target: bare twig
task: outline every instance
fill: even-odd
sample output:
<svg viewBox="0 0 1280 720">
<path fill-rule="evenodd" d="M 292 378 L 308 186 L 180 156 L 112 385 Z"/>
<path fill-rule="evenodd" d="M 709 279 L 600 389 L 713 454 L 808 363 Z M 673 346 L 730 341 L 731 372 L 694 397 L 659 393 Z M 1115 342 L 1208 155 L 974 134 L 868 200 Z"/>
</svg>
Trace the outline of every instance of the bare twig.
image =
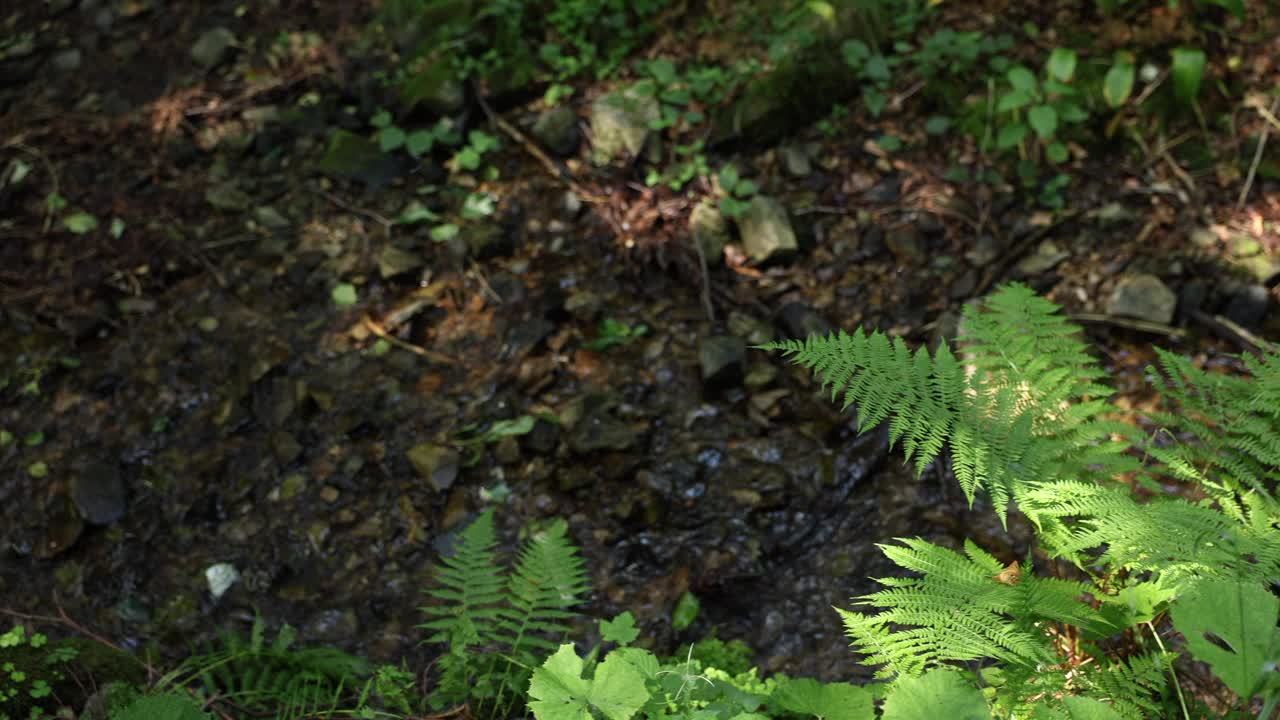
<svg viewBox="0 0 1280 720">
<path fill-rule="evenodd" d="M 1090 313 L 1070 314 L 1069 319 L 1076 322 L 1102 324 L 1150 333 L 1163 335 L 1174 338 L 1183 338 L 1187 336 L 1187 331 L 1161 323 L 1111 315 Z"/>
<path fill-rule="evenodd" d="M 1272 124 L 1280 129 L 1280 123 L 1276 122 L 1275 114 L 1280 107 L 1280 95 L 1273 99 L 1270 110 L 1264 110 L 1259 104 L 1253 107 L 1269 121 L 1263 127 L 1245 182 L 1238 198 L 1235 210 L 1239 212 L 1243 209 L 1252 186 L 1266 146 Z"/>
<path fill-rule="evenodd" d="M 389 333 L 371 318 L 366 316 L 363 320 L 365 327 L 378 337 L 397 347 L 418 355 L 434 362 L 450 365 L 455 365 L 459 362 L 451 356 L 413 344 L 395 337 Z"/>
</svg>

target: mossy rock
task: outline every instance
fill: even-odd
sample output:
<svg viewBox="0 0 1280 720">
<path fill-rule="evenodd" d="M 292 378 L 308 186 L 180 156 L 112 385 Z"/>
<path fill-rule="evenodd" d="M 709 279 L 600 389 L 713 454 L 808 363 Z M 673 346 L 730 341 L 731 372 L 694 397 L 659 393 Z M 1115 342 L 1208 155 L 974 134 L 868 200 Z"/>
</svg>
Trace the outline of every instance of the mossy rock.
<svg viewBox="0 0 1280 720">
<path fill-rule="evenodd" d="M 864 84 L 847 65 L 840 46 L 847 39 L 856 38 L 874 46 L 884 42 L 888 33 L 887 18 L 878 9 L 868 9 L 867 3 L 856 0 L 830 3 L 835 6 L 832 16 L 812 15 L 811 28 L 818 37 L 817 41 L 781 60 L 773 71 L 750 81 L 739 99 L 713 116 L 710 142 L 712 146 L 743 137 L 762 143 L 775 142 L 816 121 L 829 112 L 833 103 L 840 103 L 855 97 Z"/>
<path fill-rule="evenodd" d="M 52 717 L 61 708 L 70 708 L 78 712 L 96 689 L 114 682 L 136 687 L 146 682 L 146 672 L 138 660 L 129 654 L 85 638 L 68 638 L 37 647 L 27 643 L 12 647 L 0 648 L 0 667 L 6 671 L 0 674 L 0 715 L 15 718 L 30 718 L 35 708 Z M 48 691 L 39 690 L 34 698 L 32 689 L 46 687 Z"/>
<path fill-rule="evenodd" d="M 358 181 L 375 188 L 386 184 L 400 172 L 401 164 L 397 159 L 383 152 L 374 141 L 345 130 L 338 130 L 333 134 L 325 154 L 318 164 L 318 170 L 338 178 Z"/>
</svg>

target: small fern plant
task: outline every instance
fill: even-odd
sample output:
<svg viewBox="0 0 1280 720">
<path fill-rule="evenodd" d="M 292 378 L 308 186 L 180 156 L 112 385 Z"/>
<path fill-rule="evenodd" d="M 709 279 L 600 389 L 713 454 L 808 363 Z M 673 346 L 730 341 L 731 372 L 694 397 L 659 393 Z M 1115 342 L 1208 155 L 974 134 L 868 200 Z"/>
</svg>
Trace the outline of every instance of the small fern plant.
<svg viewBox="0 0 1280 720">
<path fill-rule="evenodd" d="M 1267 587 L 1280 578 L 1280 507 L 1275 494 L 1280 478 L 1280 352 L 1242 360 L 1251 379 L 1206 373 L 1174 354 L 1158 352 L 1166 401 L 1150 418 L 1163 429 L 1149 438 L 1114 417 L 1104 373 L 1057 307 L 1018 283 L 1004 287 L 964 314 L 958 355 L 944 343 L 933 353 L 863 331 L 766 344 L 813 371 L 843 408 L 856 407 L 861 432 L 887 422 L 891 439 L 921 471 L 947 451 L 955 476 L 971 504 L 980 492 L 988 493 L 1002 522 L 1012 504 L 1032 522 L 1039 545 L 1024 563 L 1004 564 L 969 541 L 963 554 L 914 538 L 881 547 L 891 560 L 917 576 L 879 579 L 886 589 L 856 599 L 864 612 L 838 611 L 854 647 L 892 683 L 884 704 L 884 717 L 926 701 L 973 709 L 973 717 L 1191 717 L 1192 710 L 1174 678 L 1173 660 L 1156 629 L 1168 610 L 1194 658 L 1205 661 L 1236 695 L 1241 713 L 1251 697 L 1262 697 L 1266 718 L 1280 699 L 1275 668 L 1280 661 L 1279 602 Z M 1038 554 L 1073 564 L 1079 580 L 1036 576 L 1033 561 Z M 1130 640 L 1124 653 L 1105 651 L 1122 632 Z M 970 669 L 960 681 L 950 674 L 963 664 Z M 1177 492 L 1165 491 L 1170 481 L 1183 483 Z M 1137 488 L 1154 497 L 1140 501 Z"/>
<path fill-rule="evenodd" d="M 453 555 L 443 558 L 435 570 L 436 586 L 425 591 L 435 602 L 420 609 L 429 619 L 418 627 L 430 632 L 424 642 L 442 644 L 448 648 L 438 662 L 440 669 L 438 686 L 431 694 L 431 704 L 437 708 L 468 703 L 476 716 L 506 717 L 523 696 L 531 673 L 571 630 L 570 623 L 578 614 L 572 609 L 585 600 L 589 587 L 581 555 L 567 535 L 567 524 L 557 519 L 526 542 L 509 572 L 497 564 L 497 541 L 492 510 L 488 510 L 458 534 Z"/>
</svg>

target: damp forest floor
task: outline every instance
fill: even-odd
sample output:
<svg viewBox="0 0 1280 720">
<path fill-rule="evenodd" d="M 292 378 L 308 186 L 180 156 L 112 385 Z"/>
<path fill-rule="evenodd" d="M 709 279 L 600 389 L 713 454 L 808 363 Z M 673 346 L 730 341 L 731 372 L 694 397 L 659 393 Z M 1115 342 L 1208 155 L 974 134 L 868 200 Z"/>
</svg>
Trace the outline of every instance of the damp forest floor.
<svg viewBox="0 0 1280 720">
<path fill-rule="evenodd" d="M 801 250 L 785 262 L 755 265 L 730 248 L 701 269 L 686 222 L 706 183 L 677 192 L 647 187 L 637 163 L 592 168 L 583 148 L 563 162 L 597 200 L 585 201 L 477 108 L 466 121 L 500 139 L 482 174 L 406 165 L 372 186 L 317 171 L 332 130 L 375 106 L 377 57 L 359 53 L 364 4 L 278 0 L 238 12 L 236 2 L 40 2 L 4 10 L 0 89 L 0 303 L 0 607 L 21 613 L 68 616 L 125 646 L 179 657 L 193 640 L 261 615 L 299 628 L 302 644 L 331 644 L 382 661 L 432 656 L 420 643 L 421 591 L 452 532 L 492 505 L 509 548 L 529 523 L 562 516 L 585 554 L 594 589 L 588 615 L 633 612 L 656 649 L 668 650 L 709 633 L 750 642 L 763 669 L 835 679 L 861 676 L 832 611 L 893 570 L 874 544 L 907 535 L 957 545 L 967 536 L 1008 561 L 1024 557 L 1030 534 L 1014 520 L 1007 534 L 986 502 L 970 507 L 942 464 L 917 477 L 879 432 L 858 438 L 852 413 L 840 413 L 801 371 L 757 350 L 729 360 L 730 373 L 704 380 L 704 340 L 729 335 L 751 344 L 830 329 L 875 328 L 919 345 L 951 333 L 963 303 L 1008 280 L 1026 282 L 1080 319 L 1127 408 L 1150 402 L 1144 371 L 1154 342 L 1214 365 L 1259 339 L 1280 339 L 1274 278 L 1237 272 L 1232 251 L 1272 262 L 1280 249 L 1280 185 L 1259 177 L 1245 205 L 1236 206 L 1244 174 L 1187 170 L 1172 153 L 1119 148 L 1080 155 L 1064 209 L 1048 210 L 1015 188 L 945 181 L 946 137 L 887 153 L 875 138 L 918 135 L 923 119 L 893 107 L 877 120 L 857 111 L 831 125 L 802 127 L 777 144 L 736 143 L 723 153 L 790 208 Z M 477 248 L 442 242 L 429 223 L 397 222 L 430 185 L 488 198 L 492 234 Z M 1107 314 L 1107 300 L 1124 274 L 1157 275 L 1181 298 L 1177 316 L 1154 333 Z M 237 37 L 224 62 L 207 69 L 192 60 L 192 45 L 211 28 L 227 26 Z M 538 96 L 492 108 L 506 123 L 526 129 L 542 108 Z M 220 599 L 210 596 L 206 568 L 230 563 L 241 578 Z M 671 610 L 686 591 L 702 600 L 693 626 L 673 631 Z M 273 121 L 280 108 L 306 108 L 291 124 Z M 1241 108 L 1239 134 L 1261 121 Z M 52 192 L 68 200 L 56 213 L 46 202 Z M 1250 55 L 1264 65 L 1280 53 Z"/>
</svg>

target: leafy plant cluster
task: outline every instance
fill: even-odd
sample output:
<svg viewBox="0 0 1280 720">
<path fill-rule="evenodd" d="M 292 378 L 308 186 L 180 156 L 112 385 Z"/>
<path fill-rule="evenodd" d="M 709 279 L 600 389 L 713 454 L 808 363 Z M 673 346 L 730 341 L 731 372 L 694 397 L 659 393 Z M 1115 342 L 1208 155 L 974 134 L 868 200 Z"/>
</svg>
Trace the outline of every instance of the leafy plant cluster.
<svg viewBox="0 0 1280 720">
<path fill-rule="evenodd" d="M 1279 601 L 1267 588 L 1280 574 L 1280 505 L 1275 496 L 1280 466 L 1280 352 L 1242 359 L 1252 379 L 1208 374 L 1176 355 L 1158 350 L 1169 408 L 1152 417 L 1163 429 L 1154 439 L 1109 418 L 1113 411 L 1102 371 L 1056 307 L 1022 286 L 1010 285 L 964 315 L 960 356 L 943 344 L 934 355 L 877 334 L 842 334 L 769 344 L 812 370 L 844 407 L 856 406 L 861 430 L 887 422 L 891 438 L 921 470 L 947 450 L 959 484 L 972 503 L 980 492 L 989 496 L 1003 521 L 1011 504 L 1036 528 L 1037 553 L 1009 566 L 970 542 L 962 554 L 917 538 L 882 547 L 887 557 L 916 576 L 880 579 L 886 589 L 857 599 L 864 611 L 839 611 L 855 649 L 890 682 L 889 698 L 927 678 L 947 676 L 953 701 L 1004 717 L 1191 717 L 1174 675 L 1174 654 L 1163 645 L 1157 626 L 1168 612 L 1191 656 L 1208 664 L 1239 699 L 1238 712 L 1259 696 L 1268 714 L 1280 699 L 1275 668 L 1280 656 Z M 1035 556 L 1071 564 L 1082 579 L 1040 576 L 1034 573 Z M 1139 646 L 1121 657 L 1108 652 L 1110 639 L 1124 634 Z M 1186 485 L 1179 495 L 1164 491 L 1161 482 L 1172 478 Z M 1145 503 L 1135 499 L 1135 484 L 1155 496 Z"/>
</svg>

